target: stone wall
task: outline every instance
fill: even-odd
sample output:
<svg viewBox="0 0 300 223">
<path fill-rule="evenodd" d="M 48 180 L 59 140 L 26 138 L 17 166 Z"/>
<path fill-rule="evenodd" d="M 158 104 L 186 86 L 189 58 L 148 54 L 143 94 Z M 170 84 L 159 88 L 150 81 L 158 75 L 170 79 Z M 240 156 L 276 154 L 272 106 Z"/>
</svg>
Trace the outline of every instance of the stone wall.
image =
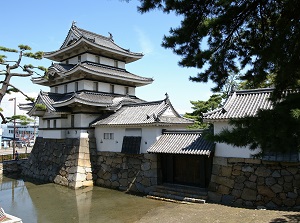
<svg viewBox="0 0 300 223">
<path fill-rule="evenodd" d="M 211 181 L 209 187 L 209 200 L 214 202 L 240 206 L 255 206 L 253 207 L 263 206 L 268 208 L 289 207 L 293 207 L 300 206 L 300 163 L 285 163 L 264 161 L 257 159 L 229 158 L 214 157 Z"/>
<path fill-rule="evenodd" d="M 94 183 L 99 186 L 111 188 L 133 192 L 144 193 L 148 193 L 153 186 L 157 185 L 157 155 L 153 154 L 149 154 L 127 155 L 122 153 L 106 152 L 97 152 L 92 161 Z"/>
<path fill-rule="evenodd" d="M 22 174 L 29 177 L 41 180 L 55 183 L 73 188 L 78 188 L 86 186 L 93 186 L 90 158 L 90 151 L 93 147 L 96 150 L 95 139 L 82 138 L 72 139 L 46 139 L 38 136 L 27 163 L 23 169 Z"/>
<path fill-rule="evenodd" d="M 3 174 L 13 174 L 17 173 L 17 174 L 21 173 L 24 165 L 26 164 L 27 160 L 28 159 L 23 159 L 16 161 L 17 160 L 4 161 L 1 163 L 0 164 L 0 175 Z"/>
</svg>

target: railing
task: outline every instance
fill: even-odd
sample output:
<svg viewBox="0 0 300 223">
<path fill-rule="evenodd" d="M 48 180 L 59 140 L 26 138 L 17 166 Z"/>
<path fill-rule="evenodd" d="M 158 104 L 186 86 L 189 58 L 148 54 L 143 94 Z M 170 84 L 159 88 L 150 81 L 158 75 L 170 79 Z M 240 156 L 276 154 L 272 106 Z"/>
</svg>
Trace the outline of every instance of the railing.
<svg viewBox="0 0 300 223">
<path fill-rule="evenodd" d="M 0 163 L 3 163 L 3 161 L 9 161 L 14 160 L 13 155 L 11 154 L 7 154 L 5 155 L 0 155 Z M 30 153 L 19 153 L 18 156 L 19 159 L 27 159 L 29 157 Z"/>
</svg>

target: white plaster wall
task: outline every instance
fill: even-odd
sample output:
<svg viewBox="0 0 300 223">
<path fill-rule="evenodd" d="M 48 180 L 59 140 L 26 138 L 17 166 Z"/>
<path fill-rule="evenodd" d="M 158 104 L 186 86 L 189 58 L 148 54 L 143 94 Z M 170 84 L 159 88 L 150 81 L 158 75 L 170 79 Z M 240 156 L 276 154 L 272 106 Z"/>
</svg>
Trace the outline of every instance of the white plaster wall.
<svg viewBox="0 0 300 223">
<path fill-rule="evenodd" d="M 137 136 L 140 134 L 138 130 L 134 134 L 132 131 L 128 132 L 125 127 L 96 127 L 95 130 L 95 135 L 97 147 L 97 150 L 100 151 L 121 152 L 122 148 L 123 137 L 127 135 L 130 136 Z M 162 127 L 158 127 L 152 126 L 154 127 L 143 127 L 141 130 L 141 144 L 140 153 L 147 153 L 147 149 L 155 142 L 156 142 L 161 135 L 162 133 Z M 104 139 L 104 133 L 114 133 L 114 138 L 113 140 L 109 139 Z M 137 129 L 139 127 L 132 127 L 133 129 Z M 129 129 L 129 127 L 126 128 Z"/>
<path fill-rule="evenodd" d="M 251 158 L 251 155 L 255 154 L 259 152 L 259 149 L 252 151 L 248 148 L 250 147 L 234 147 L 234 146 L 223 143 L 216 143 L 215 152 L 215 156 L 222 157 L 228 157 L 247 158 Z M 215 122 L 214 125 L 214 134 L 216 134 L 222 131 L 223 129 L 228 128 L 230 129 L 228 122 Z"/>
<path fill-rule="evenodd" d="M 120 152 L 121 152 L 122 147 L 122 143 L 123 137 L 125 133 L 125 128 L 117 128 L 119 127 L 114 128 L 100 127 L 96 127 L 95 130 L 95 135 L 97 147 L 97 150 L 100 151 Z M 114 133 L 114 139 L 104 139 L 104 133 Z"/>
<path fill-rule="evenodd" d="M 99 91 L 104 92 L 110 92 L 110 85 L 111 84 L 107 83 L 100 82 L 98 86 Z"/>
</svg>

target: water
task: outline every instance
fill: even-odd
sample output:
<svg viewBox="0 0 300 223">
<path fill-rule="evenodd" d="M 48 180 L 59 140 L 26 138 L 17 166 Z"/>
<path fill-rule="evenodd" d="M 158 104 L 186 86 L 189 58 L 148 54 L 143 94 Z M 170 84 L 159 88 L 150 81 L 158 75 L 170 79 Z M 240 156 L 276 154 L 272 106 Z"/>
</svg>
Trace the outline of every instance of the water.
<svg viewBox="0 0 300 223">
<path fill-rule="evenodd" d="M 134 222 L 139 220 L 150 211 L 160 206 L 163 206 L 165 202 L 148 199 L 143 197 L 126 194 L 123 192 L 97 187 L 74 190 L 58 185 L 50 183 L 46 183 L 42 184 L 5 177 L 0 175 L 0 204 L 6 212 L 22 219 L 24 223 L 30 223 L 41 222 L 45 223 L 76 222 L 103 222 L 107 223 L 112 222 Z"/>
</svg>

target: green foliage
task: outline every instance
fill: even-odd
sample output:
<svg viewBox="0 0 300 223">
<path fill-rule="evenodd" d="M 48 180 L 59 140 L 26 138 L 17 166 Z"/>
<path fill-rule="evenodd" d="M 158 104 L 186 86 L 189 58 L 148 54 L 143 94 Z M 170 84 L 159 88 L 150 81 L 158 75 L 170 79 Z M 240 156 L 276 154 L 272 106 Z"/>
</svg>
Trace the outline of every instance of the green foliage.
<svg viewBox="0 0 300 223">
<path fill-rule="evenodd" d="M 17 46 L 19 47 L 19 49 L 23 51 L 30 50 L 31 50 L 31 47 L 27 45 L 21 44 Z"/>
<path fill-rule="evenodd" d="M 35 53 L 29 52 L 27 52 L 23 54 L 25 57 L 31 57 L 29 58 L 39 59 L 39 60 L 43 58 L 43 52 L 41 51 L 39 51 Z"/>
<path fill-rule="evenodd" d="M 194 119 L 195 121 L 195 123 L 191 126 L 188 128 L 195 129 L 202 129 L 209 128 L 209 124 L 207 123 L 203 123 L 203 114 L 213 110 L 220 107 L 221 105 L 222 100 L 222 96 L 220 95 L 215 94 L 211 96 L 210 97 L 207 101 L 191 101 L 192 106 L 193 105 L 192 109 L 195 110 L 191 113 L 187 113 L 183 116 L 187 118 Z"/>
<path fill-rule="evenodd" d="M 0 64 L 5 62 L 5 58 L 8 58 L 4 55 L 0 55 Z"/>
<path fill-rule="evenodd" d="M 300 110 L 298 109 L 300 106 L 300 94 L 291 94 L 286 96 L 283 101 L 274 104 L 274 110 L 263 110 L 259 111 L 256 117 L 246 117 L 242 119 L 232 120 L 229 123 L 234 127 L 231 129 L 226 129 L 219 134 L 214 136 L 214 140 L 218 142 L 224 142 L 236 146 L 245 146 L 250 145 L 250 149 L 262 148 L 262 152 L 272 151 L 281 152 L 300 151 Z"/>
<path fill-rule="evenodd" d="M 14 49 L 1 46 L 0 47 L 0 51 L 8 52 L 12 52 L 16 53 L 19 51 L 15 49 Z"/>
<path fill-rule="evenodd" d="M 46 105 L 42 104 L 35 104 L 35 108 L 38 110 L 40 110 L 45 111 L 46 109 Z"/>
<path fill-rule="evenodd" d="M 9 94 L 11 94 L 11 92 L 16 92 L 14 93 L 19 92 L 19 90 L 15 88 L 12 87 L 12 88 L 7 89 L 6 93 Z"/>
<path fill-rule="evenodd" d="M 11 117 L 7 117 L 7 121 L 9 122 L 13 122 L 15 119 L 17 123 L 18 122 L 22 125 L 26 125 L 34 121 L 34 120 L 24 115 L 15 115 Z"/>
<path fill-rule="evenodd" d="M 256 87 L 266 80 L 269 73 L 275 74 L 274 83 L 276 96 L 280 97 L 282 91 L 288 89 L 294 89 L 299 86 L 300 72 L 300 22 L 300 2 L 296 0 L 268 1 L 254 0 L 250 1 L 234 0 L 209 0 L 205 1 L 193 0 L 170 1 L 168 0 L 140 0 L 141 4 L 139 8 L 140 12 L 144 13 L 155 9 L 159 9 L 166 13 L 173 12 L 182 18 L 180 26 L 176 28 L 171 28 L 169 36 L 164 37 L 162 45 L 166 48 L 171 48 L 175 53 L 181 57 L 179 64 L 185 67 L 189 67 L 202 68 L 198 75 L 190 78 L 192 81 L 205 82 L 211 80 L 217 85 L 212 89 L 215 91 L 220 91 L 226 82 L 230 75 L 237 74 L 244 80 L 251 82 L 251 86 Z"/>
</svg>

